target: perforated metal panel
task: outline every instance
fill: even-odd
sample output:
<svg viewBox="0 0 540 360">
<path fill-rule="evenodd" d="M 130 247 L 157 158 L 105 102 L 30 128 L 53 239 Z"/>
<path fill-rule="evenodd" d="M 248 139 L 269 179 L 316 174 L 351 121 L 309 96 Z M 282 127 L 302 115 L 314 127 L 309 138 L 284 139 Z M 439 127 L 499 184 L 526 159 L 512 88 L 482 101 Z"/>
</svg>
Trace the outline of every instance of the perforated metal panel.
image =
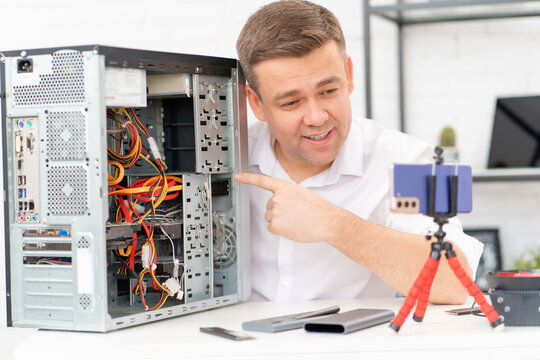
<svg viewBox="0 0 540 360">
<path fill-rule="evenodd" d="M 81 103 L 85 101 L 84 61 L 82 53 L 74 50 L 65 50 L 52 54 L 52 74 L 40 74 L 40 84 L 32 85 L 13 86 L 13 97 L 16 105 L 20 106 L 50 104 L 62 104 Z"/>
<path fill-rule="evenodd" d="M 84 236 L 80 236 L 82 237 L 77 241 L 77 248 L 82 249 L 88 249 L 90 246 L 88 239 Z"/>
<path fill-rule="evenodd" d="M 51 166 L 47 173 L 48 205 L 48 215 L 83 215 L 88 209 L 88 181 L 87 170 L 81 166 Z"/>
<path fill-rule="evenodd" d="M 61 111 L 57 112 L 49 112 L 46 117 L 47 157 L 51 160 L 81 160 L 85 158 L 87 150 L 86 147 L 86 119 L 85 114 L 81 111 Z"/>
<path fill-rule="evenodd" d="M 83 310 L 87 310 L 91 309 L 92 305 L 92 298 L 90 295 L 86 294 L 80 294 L 79 297 L 79 305 L 82 311 Z"/>
</svg>

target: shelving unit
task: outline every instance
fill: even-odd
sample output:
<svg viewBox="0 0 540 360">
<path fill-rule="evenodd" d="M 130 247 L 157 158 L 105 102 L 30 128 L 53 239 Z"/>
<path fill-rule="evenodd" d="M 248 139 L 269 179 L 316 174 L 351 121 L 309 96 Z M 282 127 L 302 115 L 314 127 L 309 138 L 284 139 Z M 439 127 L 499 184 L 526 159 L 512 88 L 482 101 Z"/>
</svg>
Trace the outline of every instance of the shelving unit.
<svg viewBox="0 0 540 360">
<path fill-rule="evenodd" d="M 511 169 L 490 169 L 479 172 L 473 173 L 473 182 L 496 182 L 519 181 L 540 181 L 540 169 L 536 168 L 513 168 Z"/>
<path fill-rule="evenodd" d="M 540 0 L 433 0 L 429 1 L 421 0 L 413 2 L 399 0 L 395 3 L 390 5 L 370 5 L 374 0 L 364 0 L 364 15 L 365 78 L 366 118 L 372 118 L 372 87 L 371 64 L 371 16 L 374 15 L 395 23 L 398 29 L 397 41 L 398 51 L 398 80 L 400 131 L 407 131 L 406 125 L 404 95 L 404 81 L 403 70 L 404 66 L 403 53 L 403 28 L 410 25 L 443 22 L 477 20 L 510 18 L 521 17 L 540 16 Z"/>
</svg>

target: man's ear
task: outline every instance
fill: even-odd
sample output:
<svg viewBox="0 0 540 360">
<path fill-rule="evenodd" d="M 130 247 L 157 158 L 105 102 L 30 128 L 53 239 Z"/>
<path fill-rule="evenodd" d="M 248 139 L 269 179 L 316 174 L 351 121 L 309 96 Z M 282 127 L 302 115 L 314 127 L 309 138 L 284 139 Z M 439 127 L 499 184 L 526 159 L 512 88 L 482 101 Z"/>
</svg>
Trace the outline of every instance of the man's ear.
<svg viewBox="0 0 540 360">
<path fill-rule="evenodd" d="M 261 121 L 265 121 L 265 118 L 263 109 L 263 105 L 261 100 L 255 91 L 251 86 L 247 85 L 246 86 L 246 95 L 250 106 L 253 112 L 257 118 Z"/>
<path fill-rule="evenodd" d="M 345 70 L 346 70 L 347 82 L 348 93 L 351 94 L 354 89 L 353 70 L 353 65 L 351 57 L 347 55 L 346 59 Z"/>
</svg>

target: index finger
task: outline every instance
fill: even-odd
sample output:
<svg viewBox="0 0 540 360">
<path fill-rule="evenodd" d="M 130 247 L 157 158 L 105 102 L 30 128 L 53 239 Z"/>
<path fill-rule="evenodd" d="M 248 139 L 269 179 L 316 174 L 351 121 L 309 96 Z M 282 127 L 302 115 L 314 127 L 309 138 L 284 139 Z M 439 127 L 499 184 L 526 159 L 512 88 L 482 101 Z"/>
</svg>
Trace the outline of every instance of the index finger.
<svg viewBox="0 0 540 360">
<path fill-rule="evenodd" d="M 264 175 L 260 174 L 246 173 L 237 173 L 235 176 L 235 180 L 241 183 L 243 183 L 257 186 L 264 189 L 274 192 L 280 188 L 283 184 L 287 184 L 287 182 Z"/>
</svg>

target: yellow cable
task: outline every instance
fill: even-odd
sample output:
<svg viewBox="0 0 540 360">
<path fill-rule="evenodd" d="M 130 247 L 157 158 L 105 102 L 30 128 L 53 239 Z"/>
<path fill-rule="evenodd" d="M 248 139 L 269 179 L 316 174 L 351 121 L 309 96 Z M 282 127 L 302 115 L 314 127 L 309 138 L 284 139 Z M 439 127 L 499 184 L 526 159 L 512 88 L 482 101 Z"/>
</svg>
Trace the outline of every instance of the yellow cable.
<svg viewBox="0 0 540 360">
<path fill-rule="evenodd" d="M 126 257 L 130 255 L 132 250 L 132 245 L 130 245 L 125 249 L 119 249 L 118 251 L 120 255 Z"/>
<path fill-rule="evenodd" d="M 149 192 L 151 188 L 151 186 L 145 186 L 147 187 L 129 188 L 116 190 L 109 192 L 109 195 L 122 195 L 137 194 L 142 193 Z M 182 190 L 183 186 L 181 185 L 174 185 L 176 186 L 169 187 L 167 192 L 163 191 L 162 190 L 162 194 L 165 194 L 164 198 L 168 192 L 172 192 Z"/>
<path fill-rule="evenodd" d="M 161 304 L 157 309 L 156 307 L 156 310 L 161 308 L 164 304 L 168 297 L 170 296 L 168 292 L 167 294 L 163 300 Z"/>
<path fill-rule="evenodd" d="M 124 168 L 120 162 L 114 161 L 110 161 L 109 159 L 108 164 L 114 166 L 118 169 L 114 177 L 109 174 L 108 173 L 109 179 L 108 185 L 110 186 L 115 185 L 121 182 L 123 178 L 125 173 Z"/>
</svg>

